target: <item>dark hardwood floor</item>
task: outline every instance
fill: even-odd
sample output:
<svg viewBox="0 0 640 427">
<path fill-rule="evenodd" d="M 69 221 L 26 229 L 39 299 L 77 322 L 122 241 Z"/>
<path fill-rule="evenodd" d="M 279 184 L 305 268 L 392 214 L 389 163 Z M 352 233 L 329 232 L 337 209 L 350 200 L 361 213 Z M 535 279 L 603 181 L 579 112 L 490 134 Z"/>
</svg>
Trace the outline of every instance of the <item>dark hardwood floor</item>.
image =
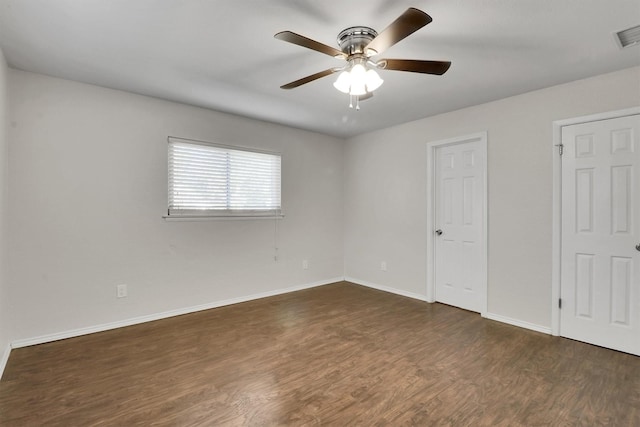
<svg viewBox="0 0 640 427">
<path fill-rule="evenodd" d="M 479 315 L 444 305 L 426 303 L 346 283 L 337 284 L 47 344 L 13 350 L 0 385 L 0 426 L 122 426 L 145 425 L 193 426 L 283 426 L 287 425 L 374 426 L 597 426 L 640 426 L 640 357 L 546 335 L 483 319 Z"/>
</svg>

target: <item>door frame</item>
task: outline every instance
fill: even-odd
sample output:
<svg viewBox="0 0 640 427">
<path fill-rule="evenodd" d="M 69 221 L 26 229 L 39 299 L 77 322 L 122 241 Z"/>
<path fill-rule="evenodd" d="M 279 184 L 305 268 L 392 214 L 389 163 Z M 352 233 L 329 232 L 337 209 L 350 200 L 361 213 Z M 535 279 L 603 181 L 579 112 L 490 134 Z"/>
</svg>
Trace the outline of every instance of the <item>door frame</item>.
<svg viewBox="0 0 640 427">
<path fill-rule="evenodd" d="M 435 199 L 436 171 L 435 162 L 437 149 L 444 146 L 461 144 L 471 142 L 479 142 L 483 157 L 483 213 L 482 230 L 483 248 L 482 252 L 480 289 L 481 301 L 480 313 L 482 317 L 486 317 L 488 309 L 487 295 L 488 291 L 487 287 L 488 239 L 488 182 L 487 178 L 488 174 L 487 144 L 488 138 L 488 131 L 483 131 L 472 134 L 427 143 L 427 215 L 426 222 L 427 226 L 426 235 L 427 248 L 426 252 L 427 256 L 426 262 L 427 272 L 427 302 L 436 302 L 435 281 L 435 257 L 436 241 L 434 237 L 436 216 L 435 211 L 436 206 Z"/>
<path fill-rule="evenodd" d="M 561 227 L 562 215 L 562 165 L 559 147 L 562 143 L 562 128 L 566 126 L 606 120 L 635 115 L 640 114 L 640 107 L 634 107 L 626 109 L 613 111 L 578 117 L 554 121 L 552 123 L 553 140 L 551 144 L 553 164 L 552 213 L 552 262 L 551 293 L 551 331 L 552 335 L 559 336 L 561 331 L 559 302 L 561 293 L 561 273 L 562 231 Z"/>
</svg>

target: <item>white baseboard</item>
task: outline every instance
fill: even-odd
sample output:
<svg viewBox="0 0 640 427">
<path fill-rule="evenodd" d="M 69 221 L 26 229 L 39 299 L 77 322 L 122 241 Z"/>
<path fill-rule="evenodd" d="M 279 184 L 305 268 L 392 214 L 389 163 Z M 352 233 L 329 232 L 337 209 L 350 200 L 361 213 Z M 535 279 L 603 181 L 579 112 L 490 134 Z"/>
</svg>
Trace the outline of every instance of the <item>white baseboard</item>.
<svg viewBox="0 0 640 427">
<path fill-rule="evenodd" d="M 4 370 L 8 361 L 10 354 L 12 348 L 11 343 L 8 343 L 0 360 L 0 379 L 1 379 L 4 372 Z"/>
<path fill-rule="evenodd" d="M 40 344 L 84 335 L 138 324 L 167 318 L 191 313 L 235 304 L 249 301 L 283 294 L 325 285 L 337 282 L 344 281 L 343 277 L 334 278 L 265 292 L 220 301 L 216 301 L 204 304 L 148 315 L 82 328 L 13 341 L 9 348 L 17 348 Z M 8 360 L 8 353 L 6 357 Z"/>
<path fill-rule="evenodd" d="M 552 331 L 550 327 L 545 327 L 527 322 L 491 313 L 486 313 L 482 316 L 488 319 L 539 332 L 550 335 Z M 345 277 L 344 280 L 350 282 L 360 285 L 379 290 L 427 302 L 428 301 L 426 296 L 389 287 L 349 277 Z"/>
<path fill-rule="evenodd" d="M 552 331 L 550 327 L 546 327 L 519 320 L 513 319 L 508 317 L 495 314 L 491 313 L 487 313 L 482 317 L 492 320 L 504 323 L 523 328 L 546 334 L 551 335 Z"/>
<path fill-rule="evenodd" d="M 350 277 L 345 277 L 344 280 L 349 282 L 367 287 L 378 290 L 391 293 L 398 295 L 403 296 L 422 301 L 427 301 L 426 295 L 422 295 L 394 288 L 376 284 L 366 281 Z"/>
</svg>

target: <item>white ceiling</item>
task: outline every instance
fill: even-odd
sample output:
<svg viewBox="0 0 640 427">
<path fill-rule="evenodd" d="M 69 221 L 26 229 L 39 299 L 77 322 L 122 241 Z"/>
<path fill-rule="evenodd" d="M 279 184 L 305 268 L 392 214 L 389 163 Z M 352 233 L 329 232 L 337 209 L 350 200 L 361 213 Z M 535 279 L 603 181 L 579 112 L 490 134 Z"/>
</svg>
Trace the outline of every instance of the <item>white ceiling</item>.
<svg viewBox="0 0 640 427">
<path fill-rule="evenodd" d="M 640 23 L 640 0 L 327 0 L 22 0 L 0 0 L 0 44 L 10 67 L 171 100 L 342 137 L 347 137 L 429 116 L 640 64 L 640 46 L 619 50 L 612 33 Z M 272 38 L 279 31 L 290 30 L 334 47 L 337 34 L 346 27 L 363 24 L 381 31 L 409 7 L 417 7 L 432 16 L 433 22 L 386 51 L 382 56 L 392 58 L 452 60 L 452 67 L 443 77 L 394 71 L 380 71 L 385 83 L 358 111 L 348 109 L 348 97 L 331 87 L 335 77 L 327 77 L 288 91 L 280 89 L 281 85 L 313 73 L 343 64 L 340 60 Z"/>
</svg>

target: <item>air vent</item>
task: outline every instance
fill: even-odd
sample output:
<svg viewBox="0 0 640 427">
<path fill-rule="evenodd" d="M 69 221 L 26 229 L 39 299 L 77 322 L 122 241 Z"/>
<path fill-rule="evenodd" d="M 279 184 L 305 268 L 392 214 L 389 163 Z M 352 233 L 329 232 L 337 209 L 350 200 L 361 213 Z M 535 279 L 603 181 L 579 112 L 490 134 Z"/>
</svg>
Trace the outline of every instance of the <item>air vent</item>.
<svg viewBox="0 0 640 427">
<path fill-rule="evenodd" d="M 638 45 L 640 41 L 640 25 L 638 25 L 615 33 L 615 38 L 620 48 L 624 48 L 636 45 Z"/>
</svg>

